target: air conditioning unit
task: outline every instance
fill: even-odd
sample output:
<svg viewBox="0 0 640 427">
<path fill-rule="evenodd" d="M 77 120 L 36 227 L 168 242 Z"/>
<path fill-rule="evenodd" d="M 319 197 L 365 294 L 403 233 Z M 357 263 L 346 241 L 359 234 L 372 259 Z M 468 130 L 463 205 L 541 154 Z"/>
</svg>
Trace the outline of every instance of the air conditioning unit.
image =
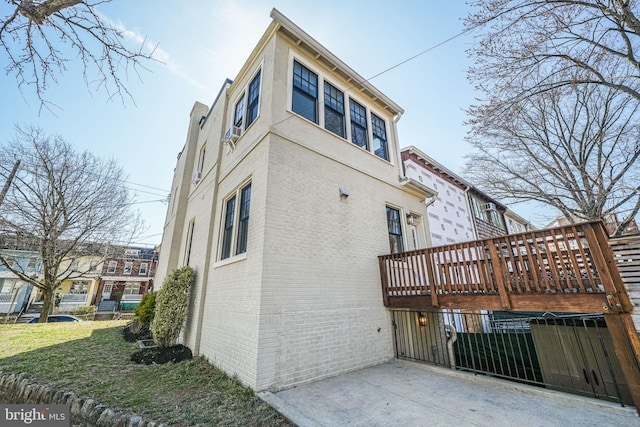
<svg viewBox="0 0 640 427">
<path fill-rule="evenodd" d="M 489 211 L 495 211 L 496 209 L 496 205 L 494 203 L 490 202 L 489 202 L 485 204 L 485 209 Z"/>
<path fill-rule="evenodd" d="M 226 141 L 224 142 L 230 142 L 228 141 L 234 142 L 236 141 L 240 138 L 242 131 L 241 127 L 233 126 L 226 131 L 224 140 Z"/>
<path fill-rule="evenodd" d="M 202 172 L 198 171 L 196 172 L 195 172 L 192 178 L 192 182 L 195 184 L 198 184 L 202 177 Z"/>
</svg>

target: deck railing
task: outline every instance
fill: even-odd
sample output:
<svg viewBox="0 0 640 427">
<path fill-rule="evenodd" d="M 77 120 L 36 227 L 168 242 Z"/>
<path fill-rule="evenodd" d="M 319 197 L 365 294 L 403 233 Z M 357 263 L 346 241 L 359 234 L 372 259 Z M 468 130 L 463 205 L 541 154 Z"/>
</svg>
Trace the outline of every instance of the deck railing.
<svg viewBox="0 0 640 427">
<path fill-rule="evenodd" d="M 628 299 L 619 300 L 620 279 L 608 245 L 606 231 L 601 223 L 593 222 L 498 237 L 381 256 L 379 258 L 384 302 L 387 307 L 412 308 L 426 305 L 453 308 L 515 309 L 514 305 L 525 310 L 535 310 L 530 304 L 540 304 L 540 299 L 531 296 L 549 295 L 546 302 L 552 302 L 550 308 L 558 309 L 569 308 L 574 311 L 597 307 L 601 311 L 631 311 Z M 604 310 L 602 300 L 608 305 Z M 478 297 L 475 301 L 469 297 Z"/>
</svg>

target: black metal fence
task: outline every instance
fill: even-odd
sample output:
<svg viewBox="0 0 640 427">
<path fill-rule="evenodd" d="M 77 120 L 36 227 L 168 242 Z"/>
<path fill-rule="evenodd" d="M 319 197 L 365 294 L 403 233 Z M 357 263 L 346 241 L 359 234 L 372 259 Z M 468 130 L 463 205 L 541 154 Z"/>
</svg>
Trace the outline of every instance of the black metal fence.
<svg viewBox="0 0 640 427">
<path fill-rule="evenodd" d="M 470 312 L 462 310 L 425 311 L 393 310 L 396 354 L 398 358 L 410 359 L 502 378 L 548 388 L 632 405 L 631 396 L 613 349 L 610 336 L 601 315 L 564 315 L 556 313 L 538 313 L 479 311 Z"/>
</svg>

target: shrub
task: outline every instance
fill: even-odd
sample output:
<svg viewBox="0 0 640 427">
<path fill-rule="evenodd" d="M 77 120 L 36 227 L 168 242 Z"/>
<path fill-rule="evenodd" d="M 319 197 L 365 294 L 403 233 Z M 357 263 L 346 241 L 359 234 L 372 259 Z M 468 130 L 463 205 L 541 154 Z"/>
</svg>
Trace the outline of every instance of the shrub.
<svg viewBox="0 0 640 427">
<path fill-rule="evenodd" d="M 93 304 L 89 306 L 81 306 L 72 308 L 71 313 L 73 315 L 80 316 L 93 314 L 94 313 L 96 308 Z"/>
<path fill-rule="evenodd" d="M 135 307 L 133 311 L 136 319 L 143 325 L 151 325 L 155 314 L 156 300 L 156 292 L 151 292 L 146 294 L 145 294 L 139 304 Z"/>
<path fill-rule="evenodd" d="M 157 292 L 155 314 L 152 325 L 152 329 L 154 340 L 160 347 L 170 347 L 176 343 L 187 315 L 188 291 L 194 280 L 194 272 L 190 267 L 186 266 L 172 272 L 165 280 L 162 288 Z"/>
</svg>

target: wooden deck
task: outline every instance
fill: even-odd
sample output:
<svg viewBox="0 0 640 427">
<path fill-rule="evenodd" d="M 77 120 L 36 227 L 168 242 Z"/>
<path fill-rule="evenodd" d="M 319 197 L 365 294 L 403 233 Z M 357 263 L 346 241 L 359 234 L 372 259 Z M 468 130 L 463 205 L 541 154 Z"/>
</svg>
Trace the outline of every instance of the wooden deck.
<svg viewBox="0 0 640 427">
<path fill-rule="evenodd" d="M 437 307 L 442 308 L 541 311 L 627 313 L 633 309 L 626 293 L 603 225 L 599 221 L 555 228 L 380 256 L 379 259 L 384 305 L 391 308 L 414 308 Z"/>
</svg>

